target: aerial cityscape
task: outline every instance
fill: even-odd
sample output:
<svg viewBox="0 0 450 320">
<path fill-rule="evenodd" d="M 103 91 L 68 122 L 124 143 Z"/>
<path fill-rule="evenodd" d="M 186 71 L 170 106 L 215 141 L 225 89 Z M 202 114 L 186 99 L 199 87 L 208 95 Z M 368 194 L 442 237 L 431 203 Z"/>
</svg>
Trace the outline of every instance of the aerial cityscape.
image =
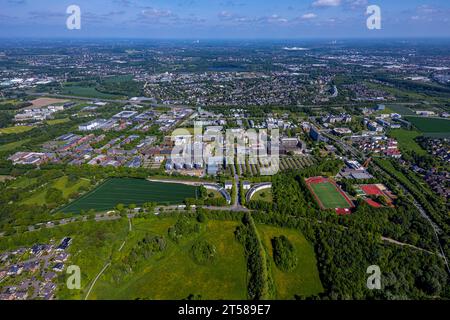
<svg viewBox="0 0 450 320">
<path fill-rule="evenodd" d="M 0 0 L 0 64 L 0 300 L 311 300 L 450 300 L 450 21 L 450 4 L 444 1 L 410 1 L 399 4 L 359 0 L 257 1 L 214 2 L 210 6 L 204 1 L 81 1 L 77 4 L 44 0 L 39 3 Z"/>
</svg>

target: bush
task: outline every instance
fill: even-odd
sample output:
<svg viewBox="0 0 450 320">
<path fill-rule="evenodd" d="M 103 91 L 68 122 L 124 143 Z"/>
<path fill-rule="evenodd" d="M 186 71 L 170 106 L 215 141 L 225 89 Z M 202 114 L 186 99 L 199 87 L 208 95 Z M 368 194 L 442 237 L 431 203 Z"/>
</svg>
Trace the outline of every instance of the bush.
<svg viewBox="0 0 450 320">
<path fill-rule="evenodd" d="M 290 241 L 284 236 L 280 236 L 273 239 L 272 240 L 273 254 L 273 258 L 276 265 L 281 271 L 288 272 L 294 270 L 297 265 L 297 258 L 294 247 Z"/>
<path fill-rule="evenodd" d="M 205 223 L 207 220 L 207 218 L 204 212 L 199 212 L 197 216 L 197 221 L 200 223 Z"/>
<path fill-rule="evenodd" d="M 215 246 L 203 240 L 203 241 L 198 242 L 194 243 L 191 250 L 193 259 L 197 264 L 204 265 L 211 264 L 215 259 L 216 254 L 216 250 Z"/>
<path fill-rule="evenodd" d="M 187 237 L 200 231 L 200 225 L 194 221 L 184 218 L 180 218 L 175 225 L 169 228 L 168 233 L 169 237 L 176 242 L 178 242 L 182 239 Z"/>
</svg>

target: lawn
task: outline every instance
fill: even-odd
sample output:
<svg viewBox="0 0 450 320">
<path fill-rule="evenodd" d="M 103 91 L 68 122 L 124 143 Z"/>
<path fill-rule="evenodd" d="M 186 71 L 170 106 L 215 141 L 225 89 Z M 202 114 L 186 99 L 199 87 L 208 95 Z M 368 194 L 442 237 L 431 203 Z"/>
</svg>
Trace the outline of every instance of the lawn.
<svg viewBox="0 0 450 320">
<path fill-rule="evenodd" d="M 168 243 L 166 249 L 161 253 L 149 258 L 141 269 L 129 275 L 117 284 L 111 280 L 111 272 L 107 271 L 99 280 L 91 294 L 90 299 L 109 299 L 134 300 L 139 298 L 157 300 L 180 300 L 186 298 L 191 294 L 200 295 L 202 299 L 218 299 L 243 300 L 247 298 L 247 279 L 246 261 L 243 247 L 235 240 L 234 232 L 239 222 L 221 221 L 210 221 L 202 225 L 200 233 L 182 241 L 178 244 L 170 240 L 167 236 L 167 229 L 177 221 L 172 218 L 158 218 L 154 217 L 148 220 L 139 219 L 134 221 L 132 231 L 122 252 L 115 256 L 112 263 L 120 263 L 118 259 L 125 254 L 147 233 L 164 237 Z M 216 247 L 216 260 L 211 265 L 197 265 L 191 257 L 190 251 L 194 241 L 205 240 Z"/>
<path fill-rule="evenodd" d="M 34 128 L 31 126 L 12 126 L 14 127 L 9 127 L 0 129 L 0 134 L 14 134 L 26 132 L 31 130 Z"/>
<path fill-rule="evenodd" d="M 351 206 L 345 198 L 339 191 L 333 183 L 327 182 L 322 182 L 318 183 L 309 184 L 314 193 L 320 201 L 324 208 L 325 209 L 346 208 L 350 208 Z"/>
<path fill-rule="evenodd" d="M 294 295 L 297 295 L 306 297 L 318 294 L 324 291 L 320 280 L 314 251 L 312 246 L 298 230 L 290 229 L 284 229 L 277 227 L 258 225 L 257 228 L 264 246 L 270 257 L 271 257 L 272 265 L 271 269 L 276 288 L 276 299 L 283 300 L 294 299 Z M 278 237 L 282 235 L 286 236 L 294 246 L 298 261 L 297 266 L 292 272 L 283 272 L 277 267 L 273 260 L 273 254 L 271 241 L 274 237 Z"/>
<path fill-rule="evenodd" d="M 389 132 L 389 136 L 396 139 L 400 145 L 400 149 L 404 151 L 413 151 L 416 153 L 420 155 L 425 155 L 426 151 L 415 141 L 416 138 L 422 135 L 420 132 L 415 131 L 411 131 L 403 129 L 395 129 L 397 130 L 392 130 Z"/>
<path fill-rule="evenodd" d="M 265 190 L 261 190 L 255 193 L 251 199 L 253 201 L 261 201 L 272 202 L 273 200 L 272 189 L 263 189 Z"/>
<path fill-rule="evenodd" d="M 73 183 L 68 183 L 68 177 L 64 176 L 50 183 L 43 188 L 34 193 L 28 198 L 22 202 L 22 204 L 33 205 L 43 205 L 47 202 L 45 201 L 46 195 L 49 188 L 55 188 L 62 191 L 64 199 L 68 199 L 71 194 L 76 192 L 83 186 L 88 188 L 90 184 L 89 180 L 81 179 Z"/>
<path fill-rule="evenodd" d="M 208 199 L 224 199 L 224 196 L 219 192 L 215 190 L 207 190 Z M 213 197 L 210 197 L 210 195 L 213 195 Z"/>
<path fill-rule="evenodd" d="M 435 133 L 441 136 L 445 136 L 450 137 L 450 119 L 438 118 L 416 117 L 410 116 L 405 118 L 412 123 L 418 130 L 428 135 L 433 136 Z"/>
<path fill-rule="evenodd" d="M 126 205 L 132 204 L 141 205 L 146 202 L 156 202 L 160 204 L 167 204 L 171 205 L 182 204 L 186 198 L 196 198 L 197 192 L 196 187 L 179 184 L 152 182 L 142 179 L 110 179 L 89 193 L 73 202 L 61 210 L 63 212 L 78 213 L 84 210 L 88 210 L 93 209 L 99 211 L 104 211 L 112 209 L 119 203 Z"/>
</svg>

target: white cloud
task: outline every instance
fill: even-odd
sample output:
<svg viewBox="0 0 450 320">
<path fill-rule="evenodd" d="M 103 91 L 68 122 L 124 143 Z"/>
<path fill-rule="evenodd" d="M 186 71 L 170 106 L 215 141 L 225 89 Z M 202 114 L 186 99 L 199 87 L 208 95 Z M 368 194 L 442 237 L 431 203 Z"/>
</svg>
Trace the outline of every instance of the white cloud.
<svg viewBox="0 0 450 320">
<path fill-rule="evenodd" d="M 142 15 L 148 18 L 153 18 L 157 19 L 162 18 L 169 18 L 177 16 L 174 14 L 169 10 L 160 9 L 149 7 L 141 11 Z"/>
<path fill-rule="evenodd" d="M 317 17 L 317 15 L 313 13 L 307 13 L 303 15 L 302 14 L 301 19 L 306 20 L 313 19 Z"/>
<path fill-rule="evenodd" d="M 368 5 L 368 0 L 346 0 L 345 3 L 346 6 L 352 9 L 359 9 Z"/>
<path fill-rule="evenodd" d="M 341 4 L 341 0 L 315 0 L 312 5 L 314 7 L 336 7 L 340 5 Z"/>
</svg>

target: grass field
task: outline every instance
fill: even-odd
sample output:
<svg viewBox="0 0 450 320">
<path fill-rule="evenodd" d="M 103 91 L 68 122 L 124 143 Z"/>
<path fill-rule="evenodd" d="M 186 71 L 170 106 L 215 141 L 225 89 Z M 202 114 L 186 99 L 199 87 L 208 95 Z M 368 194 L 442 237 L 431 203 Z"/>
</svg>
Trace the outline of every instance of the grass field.
<svg viewBox="0 0 450 320">
<path fill-rule="evenodd" d="M 298 295 L 306 297 L 318 294 L 324 291 L 320 280 L 313 248 L 311 245 L 299 231 L 291 229 L 284 229 L 277 227 L 258 225 L 257 228 L 266 250 L 271 258 L 272 264 L 271 268 L 276 288 L 276 299 L 283 300 L 294 299 L 294 295 Z M 294 246 L 298 260 L 297 266 L 292 272 L 284 272 L 277 268 L 273 260 L 273 254 L 271 241 L 274 237 L 278 237 L 282 235 L 286 236 Z"/>
<path fill-rule="evenodd" d="M 121 203 L 127 205 L 132 204 L 141 205 L 146 202 L 156 202 L 160 204 L 170 204 L 168 205 L 182 204 L 186 198 L 195 198 L 198 188 L 180 184 L 171 184 L 152 182 L 141 179 L 110 179 L 89 193 L 73 202 L 61 210 L 63 212 L 78 213 L 84 210 L 93 209 L 99 211 L 103 211 L 113 209 L 117 204 Z"/>
<path fill-rule="evenodd" d="M 0 134 L 13 134 L 26 132 L 31 130 L 34 128 L 31 126 L 15 126 L 13 127 L 9 127 L 0 129 Z"/>
<path fill-rule="evenodd" d="M 440 136 L 445 136 L 450 137 L 450 120 L 442 118 L 434 118 L 418 117 L 408 116 L 406 119 L 412 123 L 418 130 L 422 132 L 427 136 L 432 136 L 436 134 Z"/>
<path fill-rule="evenodd" d="M 224 196 L 219 192 L 215 190 L 208 190 L 207 195 L 208 193 L 208 198 L 217 199 L 224 199 Z M 210 197 L 210 195 L 213 195 L 213 197 Z"/>
<path fill-rule="evenodd" d="M 24 176 L 22 176 L 18 178 L 9 186 L 12 188 L 25 188 L 31 185 L 37 181 L 37 178 L 31 178 Z"/>
<path fill-rule="evenodd" d="M 113 299 L 134 300 L 139 298 L 157 300 L 179 300 L 187 298 L 191 294 L 200 295 L 202 299 L 223 299 L 238 300 L 247 298 L 246 284 L 247 271 L 243 247 L 235 240 L 234 232 L 239 222 L 221 221 L 209 221 L 202 226 L 200 233 L 182 241 L 178 244 L 168 239 L 167 234 L 167 229 L 177 221 L 172 218 L 153 218 L 146 220 L 134 220 L 133 229 L 122 252 L 114 257 L 112 263 L 120 263 L 118 259 L 125 254 L 147 233 L 164 237 L 168 243 L 165 251 L 146 260 L 142 269 L 130 274 L 117 284 L 111 280 L 111 273 L 105 272 L 97 283 L 89 299 Z M 197 265 L 192 258 L 190 251 L 193 243 L 198 240 L 205 240 L 216 247 L 216 259 L 211 265 Z"/>
<path fill-rule="evenodd" d="M 25 140 L 21 140 L 13 142 L 6 144 L 0 145 L 0 152 L 4 152 L 13 150 L 20 147 L 24 144 L 28 142 L 31 139 L 23 139 Z"/>
<path fill-rule="evenodd" d="M 50 125 L 54 125 L 66 123 L 70 121 L 70 119 L 68 118 L 63 118 L 65 119 L 60 119 L 48 120 L 47 119 L 46 124 Z"/>
<path fill-rule="evenodd" d="M 317 198 L 318 198 L 323 209 L 351 208 L 352 206 L 341 193 L 334 184 L 328 181 L 321 181 L 323 182 L 309 184 L 309 186 Z"/>
<path fill-rule="evenodd" d="M 388 109 L 389 108 L 392 111 L 401 115 L 414 115 L 414 113 L 411 109 L 406 106 L 402 105 L 389 105 Z"/>
<path fill-rule="evenodd" d="M 266 190 L 262 190 L 255 193 L 251 199 L 253 201 L 261 201 L 272 202 L 273 200 L 272 189 L 264 189 Z"/>
<path fill-rule="evenodd" d="M 46 195 L 49 188 L 54 188 L 62 191 L 64 199 L 68 199 L 71 194 L 78 191 L 82 186 L 89 187 L 90 183 L 89 180 L 80 179 L 74 183 L 68 183 L 68 178 L 69 177 L 65 176 L 60 178 L 49 184 L 45 187 L 32 194 L 33 195 L 21 203 L 31 205 L 44 205 L 46 202 Z"/>
<path fill-rule="evenodd" d="M 420 132 L 415 131 L 411 131 L 403 129 L 395 129 L 397 130 L 392 130 L 389 132 L 389 136 L 396 139 L 398 142 L 402 151 L 413 151 L 416 153 L 420 155 L 424 155 L 427 153 L 426 152 L 414 139 L 422 135 Z"/>
</svg>

